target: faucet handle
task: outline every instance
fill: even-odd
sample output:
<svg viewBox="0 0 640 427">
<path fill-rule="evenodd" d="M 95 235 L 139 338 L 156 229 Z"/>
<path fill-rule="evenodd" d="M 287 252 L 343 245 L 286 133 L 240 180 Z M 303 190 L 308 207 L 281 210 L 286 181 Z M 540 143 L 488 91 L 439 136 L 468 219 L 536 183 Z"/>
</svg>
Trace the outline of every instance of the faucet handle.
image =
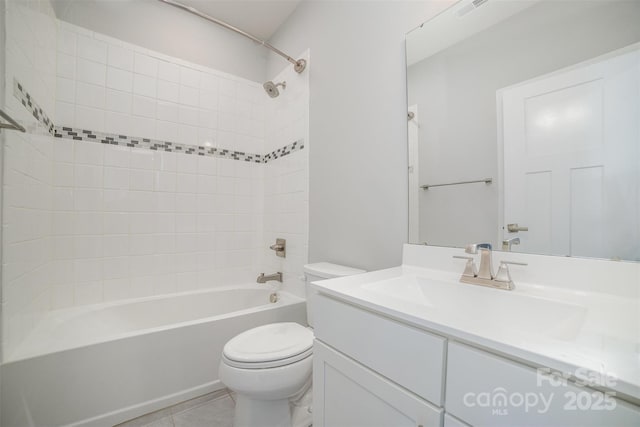
<svg viewBox="0 0 640 427">
<path fill-rule="evenodd" d="M 464 271 L 463 271 L 462 275 L 464 276 L 473 277 L 477 276 L 478 272 L 475 262 L 473 257 L 462 256 L 458 256 L 454 255 L 453 258 L 462 259 L 467 260 Z"/>
<path fill-rule="evenodd" d="M 526 263 L 511 261 L 505 261 L 501 261 L 496 275 L 494 279 L 495 281 L 507 283 L 509 284 L 509 289 L 513 289 L 514 286 L 512 278 L 511 278 L 508 266 L 511 265 L 516 265 L 525 266 L 529 265 Z"/>
</svg>

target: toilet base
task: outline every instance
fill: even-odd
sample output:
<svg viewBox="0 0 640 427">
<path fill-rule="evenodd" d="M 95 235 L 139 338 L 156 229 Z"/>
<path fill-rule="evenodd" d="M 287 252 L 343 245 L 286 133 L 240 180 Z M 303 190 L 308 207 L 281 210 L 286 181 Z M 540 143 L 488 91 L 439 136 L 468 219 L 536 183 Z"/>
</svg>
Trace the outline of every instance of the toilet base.
<svg viewBox="0 0 640 427">
<path fill-rule="evenodd" d="M 289 399 L 273 400 L 258 400 L 237 394 L 236 397 L 236 403 L 234 421 L 234 427 L 292 427 L 290 404 Z"/>
<path fill-rule="evenodd" d="M 308 427 L 312 426 L 312 390 L 309 383 L 306 389 L 293 402 L 291 399 L 273 400 L 260 400 L 254 399 L 241 395 L 236 394 L 236 401 L 234 419 L 234 427 Z"/>
</svg>

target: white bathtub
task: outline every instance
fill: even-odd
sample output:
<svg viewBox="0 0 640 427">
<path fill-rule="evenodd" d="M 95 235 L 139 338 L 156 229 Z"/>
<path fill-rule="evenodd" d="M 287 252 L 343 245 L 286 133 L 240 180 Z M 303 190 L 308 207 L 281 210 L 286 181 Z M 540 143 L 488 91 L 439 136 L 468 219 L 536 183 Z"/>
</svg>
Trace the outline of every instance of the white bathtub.
<svg viewBox="0 0 640 427">
<path fill-rule="evenodd" d="M 266 323 L 281 321 L 294 321 L 304 324 L 306 320 L 304 300 L 281 292 L 277 303 L 269 303 L 270 290 L 248 286 L 185 293 L 54 311 L 50 313 L 24 342 L 10 353 L 2 367 L 1 378 L 2 407 L 0 412 L 2 427 L 67 425 L 108 426 L 222 388 L 217 373 L 222 348 L 225 342 L 241 331 Z"/>
</svg>

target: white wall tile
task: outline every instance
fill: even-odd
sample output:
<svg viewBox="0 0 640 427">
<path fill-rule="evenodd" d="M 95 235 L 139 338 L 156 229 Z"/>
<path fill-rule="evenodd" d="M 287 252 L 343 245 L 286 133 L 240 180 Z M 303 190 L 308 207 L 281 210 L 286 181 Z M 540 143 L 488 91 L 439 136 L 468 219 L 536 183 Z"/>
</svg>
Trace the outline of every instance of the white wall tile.
<svg viewBox="0 0 640 427">
<path fill-rule="evenodd" d="M 162 80 L 159 80 L 157 87 L 157 98 L 160 100 L 172 102 L 176 103 L 179 102 L 180 98 L 179 94 L 180 88 L 179 84 Z"/>
<path fill-rule="evenodd" d="M 128 168 L 118 167 L 108 167 L 104 166 L 104 189 L 128 189 L 129 187 L 130 172 Z M 105 159 L 105 165 L 106 163 L 106 157 Z"/>
<path fill-rule="evenodd" d="M 80 82 L 89 83 L 97 85 L 104 86 L 106 81 L 106 74 L 107 68 L 105 64 L 79 58 L 78 57 L 76 66 L 77 80 Z"/>
<path fill-rule="evenodd" d="M 56 81 L 57 81 L 56 90 L 57 96 L 57 100 L 62 102 L 75 103 L 75 80 L 68 79 L 66 78 L 58 77 Z"/>
<path fill-rule="evenodd" d="M 217 95 L 219 83 L 218 77 L 208 73 L 202 73 L 200 83 L 200 89 L 210 91 Z"/>
<path fill-rule="evenodd" d="M 137 115 L 131 124 L 132 130 L 131 132 L 132 136 L 147 138 L 153 138 L 156 131 L 156 122 L 154 119 L 146 118 Z"/>
<path fill-rule="evenodd" d="M 198 126 L 199 122 L 199 110 L 195 108 L 186 106 L 180 106 L 179 108 L 178 121 L 179 123 L 188 125 L 193 126 Z"/>
<path fill-rule="evenodd" d="M 108 66 L 114 67 L 129 71 L 133 71 L 134 56 L 132 50 L 111 44 L 108 47 Z"/>
<path fill-rule="evenodd" d="M 130 234 L 147 234 L 154 233 L 156 229 L 155 217 L 155 213 L 131 213 L 129 216 L 129 220 Z"/>
<path fill-rule="evenodd" d="M 74 186 L 80 188 L 103 188 L 103 167 L 94 165 L 75 164 L 74 173 Z"/>
<path fill-rule="evenodd" d="M 179 126 L 177 123 L 157 120 L 156 125 L 156 131 L 155 138 L 162 140 L 168 141 L 177 142 L 179 137 Z"/>
<path fill-rule="evenodd" d="M 98 303 L 103 301 L 102 282 L 84 282 L 76 284 L 74 291 L 74 297 L 76 305 L 82 305 L 93 304 Z"/>
<path fill-rule="evenodd" d="M 184 67 L 180 67 L 180 84 L 188 86 L 195 88 L 200 88 L 201 72 L 189 67 Z"/>
<path fill-rule="evenodd" d="M 57 39 L 57 49 L 59 53 L 64 53 L 69 55 L 76 56 L 77 36 L 74 32 L 62 28 L 58 30 Z"/>
<path fill-rule="evenodd" d="M 74 155 L 74 159 L 75 163 L 83 164 L 98 165 L 102 165 L 104 161 L 104 148 L 103 144 L 95 143 L 77 143 L 75 146 Z"/>
<path fill-rule="evenodd" d="M 142 96 L 134 95 L 133 100 L 133 115 L 140 116 L 150 118 L 156 118 L 156 102 L 154 98 L 150 98 Z M 154 135 L 155 129 L 146 134 L 149 135 Z"/>
<path fill-rule="evenodd" d="M 74 191 L 74 209 L 77 211 L 99 211 L 103 210 L 103 190 L 99 189 L 89 188 L 76 188 Z"/>
<path fill-rule="evenodd" d="M 218 125 L 218 115 L 216 111 L 212 111 L 200 109 L 199 112 L 199 118 L 198 123 L 199 127 L 203 127 L 211 129 L 217 129 Z"/>
<path fill-rule="evenodd" d="M 168 172 L 156 171 L 154 179 L 154 190 L 162 192 L 175 192 L 177 180 L 175 172 Z"/>
<path fill-rule="evenodd" d="M 102 212 L 75 212 L 73 215 L 73 235 L 101 235 L 104 229 L 103 225 L 104 213 Z"/>
<path fill-rule="evenodd" d="M 152 77 L 157 77 L 158 73 L 158 60 L 147 55 L 135 52 L 134 68 L 134 72 Z"/>
<path fill-rule="evenodd" d="M 140 74 L 134 73 L 134 81 L 133 92 L 136 94 L 149 97 L 157 97 L 157 80 L 151 77 Z"/>
<path fill-rule="evenodd" d="M 74 207 L 73 193 L 73 189 L 70 187 L 54 187 L 53 192 L 52 208 L 56 211 L 72 211 Z"/>
<path fill-rule="evenodd" d="M 55 124 L 63 126 L 69 126 L 75 122 L 75 107 L 73 103 L 70 103 L 58 101 L 56 104 L 56 111 Z"/>
<path fill-rule="evenodd" d="M 107 67 L 106 76 L 106 85 L 108 88 L 126 92 L 132 92 L 133 88 L 133 74 L 132 72 L 109 66 L 111 67 Z"/>
<path fill-rule="evenodd" d="M 128 213 L 120 212 L 106 212 L 103 214 L 104 234 L 111 234 L 115 235 L 124 234 L 128 234 L 129 228 Z M 106 243 L 104 246 L 106 247 Z"/>
<path fill-rule="evenodd" d="M 104 109 L 100 109 L 78 105 L 76 105 L 75 112 L 75 119 L 74 126 L 83 129 L 99 131 L 103 131 L 104 129 L 105 118 Z"/>
<path fill-rule="evenodd" d="M 128 168 L 130 165 L 130 149 L 126 147 L 114 146 L 109 146 L 104 149 L 104 166 L 113 166 L 121 168 Z"/>
<path fill-rule="evenodd" d="M 112 233 L 114 234 L 105 234 L 103 237 L 103 251 L 105 257 L 122 256 L 127 256 L 129 253 L 129 234 L 118 234 Z M 128 233 L 128 217 L 125 224 Z"/>
<path fill-rule="evenodd" d="M 154 187 L 154 172 L 150 170 L 140 170 L 134 169 L 130 171 L 130 175 L 129 188 L 132 190 L 149 191 L 153 191 Z"/>
<path fill-rule="evenodd" d="M 80 82 L 76 82 L 76 104 L 96 108 L 104 111 L 105 105 L 105 99 L 106 95 L 104 87 Z M 93 129 L 92 127 L 87 129 Z"/>
<path fill-rule="evenodd" d="M 199 107 L 204 109 L 211 110 L 218 110 L 218 97 L 217 92 L 211 90 L 201 89 L 199 92 Z"/>
<path fill-rule="evenodd" d="M 179 91 L 179 100 L 180 104 L 196 107 L 199 105 L 199 90 L 193 87 L 181 85 Z"/>
<path fill-rule="evenodd" d="M 143 169 L 150 170 L 154 169 L 154 152 L 144 149 L 131 149 L 130 154 L 130 167 L 134 169 Z"/>
<path fill-rule="evenodd" d="M 197 145 L 198 135 L 198 131 L 197 127 L 184 125 L 179 125 L 178 133 L 178 137 L 177 141 L 184 144 L 191 145 Z"/>
<path fill-rule="evenodd" d="M 105 128 L 108 132 L 113 133 L 120 135 L 131 135 L 134 133 L 132 123 L 134 119 L 130 114 L 125 114 L 116 112 L 106 111 L 105 114 Z"/>
<path fill-rule="evenodd" d="M 160 60 L 158 63 L 158 78 L 164 80 L 171 82 L 178 83 L 180 82 L 180 66 L 170 62 Z"/>
<path fill-rule="evenodd" d="M 73 186 L 74 178 L 74 165 L 71 163 L 61 163 L 55 162 L 53 169 L 53 185 L 56 186 L 70 187 Z"/>
<path fill-rule="evenodd" d="M 107 62 L 107 43 L 82 35 L 77 35 L 77 51 L 78 57 L 97 62 L 104 64 Z"/>
<path fill-rule="evenodd" d="M 179 119 L 179 111 L 178 104 L 170 102 L 158 101 L 157 106 L 157 120 L 176 122 L 177 123 Z"/>
<path fill-rule="evenodd" d="M 58 53 L 57 58 L 57 74 L 59 77 L 63 77 L 71 79 L 76 79 L 76 57 L 74 56 L 61 53 Z"/>
<path fill-rule="evenodd" d="M 132 95 L 129 93 L 114 90 L 110 89 L 106 89 L 106 109 L 109 111 L 117 112 L 125 114 L 131 114 L 132 110 Z"/>
<path fill-rule="evenodd" d="M 180 193 L 197 193 L 197 175 L 193 174 L 188 174 L 178 173 L 176 179 L 176 191 Z"/>
</svg>

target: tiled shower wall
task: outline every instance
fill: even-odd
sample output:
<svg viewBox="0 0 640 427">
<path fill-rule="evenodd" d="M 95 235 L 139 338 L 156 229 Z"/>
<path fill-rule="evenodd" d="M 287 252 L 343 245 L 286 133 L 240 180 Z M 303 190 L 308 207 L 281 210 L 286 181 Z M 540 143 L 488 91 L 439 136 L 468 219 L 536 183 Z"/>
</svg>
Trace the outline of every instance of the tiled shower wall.
<svg viewBox="0 0 640 427">
<path fill-rule="evenodd" d="M 53 225 L 56 280 L 53 295 L 53 308 L 239 283 L 255 279 L 261 250 L 263 189 L 262 185 L 263 165 L 244 161 L 61 139 L 56 141 L 54 172 L 54 218 Z M 58 42 L 57 95 L 57 124 L 74 128 L 261 154 L 264 149 L 264 105 L 268 99 L 259 84 L 165 56 L 61 22 Z"/>
<path fill-rule="evenodd" d="M 287 85 L 286 89 L 280 89 L 280 94 L 277 98 L 271 99 L 265 112 L 266 117 L 265 130 L 265 151 L 270 152 L 294 140 L 305 141 L 305 149 L 296 152 L 265 165 L 264 180 L 264 249 L 275 243 L 276 238 L 285 238 L 287 242 L 287 255 L 285 259 L 273 257 L 273 252 L 267 249 L 263 250 L 263 264 L 267 273 L 278 271 L 283 272 L 284 282 L 283 289 L 304 297 L 304 282 L 302 266 L 308 262 L 308 195 L 309 178 L 308 158 L 309 148 L 307 144 L 308 138 L 309 90 L 309 70 L 298 75 L 291 66 L 287 66 L 272 81 L 277 82 L 285 81 Z M 309 51 L 295 57 L 307 59 L 310 68 Z"/>
<path fill-rule="evenodd" d="M 6 5 L 6 16 L 2 26 L 6 36 L 5 54 L 6 60 L 4 109 L 27 128 L 27 133 L 6 130 L 2 132 L 4 140 L 3 151 L 2 225 L 3 229 L 2 262 L 2 327 L 3 352 L 18 343 L 50 308 L 49 282 L 52 238 L 51 233 L 53 139 L 45 128 L 13 95 L 13 79 L 17 78 L 30 87 L 33 95 L 51 115 L 55 109 L 56 20 L 49 1 L 7 1 Z"/>
<path fill-rule="evenodd" d="M 42 12 L 33 15 L 13 9 L 14 54 L 23 54 L 33 61 L 10 57 L 16 71 L 7 74 L 7 98 L 19 119 L 32 124 L 27 135 L 14 134 L 6 143 L 5 194 L 4 241 L 3 304 L 6 350 L 16 345 L 47 311 L 71 306 L 194 289 L 254 282 L 258 272 L 284 271 L 285 289 L 302 295 L 302 264 L 306 262 L 307 244 L 306 231 L 308 195 L 307 158 L 308 72 L 300 76 L 286 70 L 277 78 L 289 80 L 279 98 L 270 99 L 256 83 L 172 58 L 61 22 L 45 11 L 50 25 L 42 24 Z M 59 138 L 51 138 L 13 97 L 14 77 L 54 120 Z M 128 136 L 120 145 L 92 142 L 83 130 Z M 288 257 L 282 260 L 266 249 L 277 237 L 288 238 Z M 263 164 L 260 156 L 297 141 L 296 149 L 286 149 L 286 155 Z M 37 50 L 47 46 L 49 64 L 38 64 L 41 55 L 30 56 L 20 43 Z M 204 156 L 174 152 L 179 144 L 208 150 Z M 160 140 L 157 149 L 130 147 L 132 140 Z M 29 71 L 17 66 L 26 61 Z"/>
</svg>

